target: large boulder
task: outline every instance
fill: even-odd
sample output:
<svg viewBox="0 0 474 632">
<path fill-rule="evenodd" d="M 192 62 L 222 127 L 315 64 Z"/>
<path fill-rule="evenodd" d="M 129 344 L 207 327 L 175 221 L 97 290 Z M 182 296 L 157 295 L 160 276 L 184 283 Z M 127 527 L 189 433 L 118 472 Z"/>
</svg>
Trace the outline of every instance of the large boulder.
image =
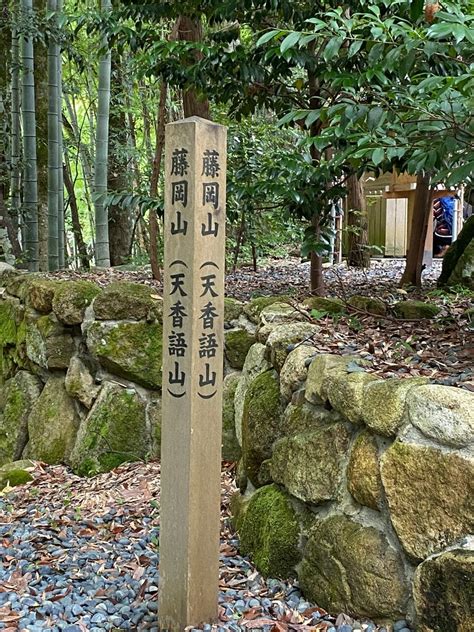
<svg viewBox="0 0 474 632">
<path fill-rule="evenodd" d="M 152 389 L 157 389 L 161 387 L 162 379 L 162 326 L 158 323 L 136 322 L 94 322 L 87 328 L 87 345 L 89 350 L 105 369 L 118 376 L 125 378 Z"/>
<path fill-rule="evenodd" d="M 18 325 L 16 316 L 17 314 L 17 308 L 15 303 L 15 299 L 5 298 L 0 298 L 0 347 L 4 347 L 6 345 L 15 345 L 17 338 L 17 327 Z"/>
<path fill-rule="evenodd" d="M 233 298 L 229 297 L 224 297 L 224 322 L 228 323 L 237 321 L 243 313 L 244 307 L 243 303 Z"/>
<path fill-rule="evenodd" d="M 54 314 L 44 315 L 37 319 L 34 316 L 31 312 L 27 312 L 25 319 L 25 332 L 26 354 L 30 361 L 44 369 L 67 369 L 72 356 L 75 352 L 75 345 L 73 337 L 59 322 Z"/>
<path fill-rule="evenodd" d="M 403 547 L 410 557 L 421 560 L 453 543 L 465 534 L 471 533 L 474 528 L 474 460 L 433 448 L 396 441 L 382 457 L 381 475 L 388 503 L 392 523 Z"/>
<path fill-rule="evenodd" d="M 373 381 L 367 384 L 363 392 L 364 402 L 362 412 L 363 420 L 375 433 L 387 436 L 395 436 L 405 419 L 405 411 L 407 396 L 412 390 L 412 389 L 428 382 L 425 378 L 391 378 L 386 380 L 379 380 Z"/>
<path fill-rule="evenodd" d="M 70 362 L 66 376 L 65 385 L 67 391 L 69 395 L 80 402 L 88 409 L 90 409 L 99 392 L 100 388 L 96 383 L 89 369 L 79 356 L 74 356 Z"/>
<path fill-rule="evenodd" d="M 283 485 L 292 495 L 301 500 L 315 504 L 319 504 L 337 498 L 343 475 L 345 461 L 350 439 L 350 434 L 341 422 L 312 431 L 284 438 L 274 443 L 271 464 L 271 474 L 274 481 Z"/>
<path fill-rule="evenodd" d="M 303 301 L 303 305 L 313 310 L 329 314 L 342 314 L 345 310 L 345 306 L 342 300 L 335 298 L 313 296 L 309 297 Z"/>
<path fill-rule="evenodd" d="M 394 313 L 397 317 L 402 319 L 417 320 L 434 318 L 440 311 L 439 307 L 433 304 L 415 300 L 405 300 L 397 303 L 393 306 Z"/>
<path fill-rule="evenodd" d="M 234 329 L 225 331 L 225 343 L 224 350 L 225 356 L 231 367 L 235 369 L 241 370 L 244 365 L 246 357 L 250 348 L 256 341 L 255 334 L 251 333 L 245 329 Z"/>
<path fill-rule="evenodd" d="M 234 401 L 236 438 L 241 446 L 242 444 L 242 422 L 245 398 L 247 390 L 251 382 L 259 375 L 269 370 L 272 367 L 265 357 L 265 345 L 256 342 L 250 349 L 246 357 L 239 383 L 236 387 Z"/>
<path fill-rule="evenodd" d="M 363 431 L 356 439 L 351 450 L 347 471 L 347 484 L 349 491 L 355 500 L 361 504 L 375 510 L 380 509 L 383 498 L 383 491 L 380 473 L 377 444 L 374 437 L 368 431 Z"/>
<path fill-rule="evenodd" d="M 249 386 L 246 393 L 242 421 L 242 450 L 245 469 L 248 477 L 255 486 L 259 485 L 258 473 L 262 462 L 270 457 L 272 444 L 278 436 L 282 411 L 279 393 L 278 375 L 271 370 L 256 377 Z"/>
<path fill-rule="evenodd" d="M 158 295 L 154 289 L 144 285 L 121 281 L 112 283 L 105 288 L 96 298 L 93 307 L 96 320 L 144 320 L 152 322 L 156 320 L 161 321 L 163 305 L 162 297 Z"/>
<path fill-rule="evenodd" d="M 293 392 L 299 388 L 306 378 L 308 370 L 308 362 L 315 354 L 315 348 L 307 345 L 299 345 L 289 353 L 284 363 L 280 373 L 280 391 L 283 398 L 287 401 L 291 399 Z"/>
<path fill-rule="evenodd" d="M 99 293 L 100 289 L 95 283 L 85 280 L 77 280 L 73 281 L 65 281 L 55 290 L 52 302 L 52 309 L 59 321 L 67 325 L 80 325 L 83 321 L 86 308 Z"/>
<path fill-rule="evenodd" d="M 260 314 L 260 321 L 261 325 L 273 324 L 273 325 L 304 320 L 306 320 L 306 315 L 287 302 L 276 302 L 264 308 Z"/>
<path fill-rule="evenodd" d="M 267 358 L 276 370 L 280 371 L 289 353 L 294 347 L 297 344 L 306 342 L 312 339 L 318 332 L 320 328 L 316 325 L 305 322 L 294 322 L 276 326 L 271 332 L 266 341 L 266 348 Z"/>
<path fill-rule="evenodd" d="M 240 375 L 237 371 L 229 374 L 224 378 L 223 385 L 223 406 L 222 429 L 222 459 L 229 461 L 239 461 L 241 454 L 241 449 L 236 436 L 235 429 L 235 408 L 234 404 L 235 392 L 239 382 Z"/>
<path fill-rule="evenodd" d="M 363 362 L 353 356 L 342 356 L 326 353 L 320 353 L 315 356 L 309 367 L 305 387 L 305 397 L 309 402 L 317 404 L 324 402 L 328 399 L 328 392 L 327 388 L 328 382 L 328 376 L 333 373 L 338 373 L 343 375 L 347 375 L 347 368 L 350 363 Z"/>
<path fill-rule="evenodd" d="M 270 485 L 257 490 L 238 517 L 237 521 L 241 552 L 245 555 L 249 555 L 259 571 L 266 576 L 286 578 L 294 574 L 294 569 L 301 557 L 298 549 L 299 539 L 299 526 L 296 514 L 291 504 L 289 497 L 275 485 Z"/>
<path fill-rule="evenodd" d="M 28 417 L 41 393 L 42 385 L 39 379 L 26 371 L 19 371 L 14 377 L 6 382 L 0 390 L 0 464 L 17 460 L 20 458 L 28 440 Z"/>
<path fill-rule="evenodd" d="M 87 418 L 81 424 L 74 447 L 69 459 L 72 468 L 78 475 L 92 475 L 110 470 L 124 462 L 142 460 L 151 452 L 152 444 L 152 430 L 148 422 L 146 411 L 146 402 L 133 388 L 125 388 L 113 383 L 105 382 L 99 395 Z"/>
<path fill-rule="evenodd" d="M 407 411 L 409 421 L 415 426 L 426 436 L 443 444 L 460 448 L 474 443 L 474 393 L 458 388 L 441 385 L 433 385 L 429 384 L 410 391 L 407 400 Z"/>
<path fill-rule="evenodd" d="M 55 292 L 60 287 L 61 282 L 57 280 L 53 280 L 42 277 L 29 279 L 26 294 L 26 302 L 28 306 L 43 314 L 49 314 L 52 310 L 52 304 Z"/>
<path fill-rule="evenodd" d="M 80 419 L 73 401 L 66 391 L 63 377 L 51 376 L 48 380 L 42 392 L 28 418 L 28 432 L 29 440 L 26 450 L 28 458 L 40 460 L 50 464 L 55 464 L 67 462 L 75 441 Z"/>
<path fill-rule="evenodd" d="M 450 631 L 471 632 L 474 628 L 474 552 L 472 538 L 469 546 L 463 547 L 459 546 L 432 557 L 425 561 L 417 567 L 414 582 L 414 598 L 420 632 L 445 632 Z"/>
<path fill-rule="evenodd" d="M 408 598 L 407 581 L 404 574 L 404 566 L 400 554 L 393 548 L 384 534 L 373 527 L 366 527 L 344 516 L 336 515 L 316 523 L 311 532 L 304 553 L 303 561 L 299 569 L 299 582 L 306 596 L 331 612 L 348 612 L 375 619 L 398 618 L 406 614 Z"/>
</svg>

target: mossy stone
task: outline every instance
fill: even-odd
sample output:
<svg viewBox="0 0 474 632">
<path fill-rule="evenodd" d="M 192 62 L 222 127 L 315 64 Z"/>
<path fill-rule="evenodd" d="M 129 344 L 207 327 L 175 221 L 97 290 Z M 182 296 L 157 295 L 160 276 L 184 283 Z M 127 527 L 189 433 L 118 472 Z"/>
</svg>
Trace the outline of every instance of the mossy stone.
<svg viewBox="0 0 474 632">
<path fill-rule="evenodd" d="M 444 632 L 448 631 L 467 632 L 474 630 L 474 551 L 472 547 L 457 547 L 430 558 L 417 567 L 414 580 L 414 596 L 418 625 L 417 629 L 421 632 Z"/>
<path fill-rule="evenodd" d="M 266 343 L 266 350 L 267 358 L 272 364 L 277 371 L 281 370 L 288 355 L 295 345 L 299 343 L 310 342 L 317 334 L 320 328 L 316 325 L 305 322 L 294 322 L 276 326 L 270 334 Z"/>
<path fill-rule="evenodd" d="M 248 477 L 255 486 L 259 486 L 258 473 L 263 460 L 270 458 L 272 445 L 279 436 L 279 429 L 282 411 L 279 392 L 278 375 L 273 371 L 268 371 L 258 376 L 250 383 L 245 396 L 242 424 L 242 450 L 245 468 Z"/>
<path fill-rule="evenodd" d="M 358 372 L 351 373 L 343 372 L 330 372 L 327 377 L 326 384 L 328 399 L 332 407 L 341 414 L 353 424 L 358 424 L 362 423 L 364 416 L 364 389 L 370 383 L 376 380 L 375 376 L 364 371 Z"/>
<path fill-rule="evenodd" d="M 316 523 L 311 531 L 305 548 L 303 561 L 298 570 L 299 583 L 306 596 L 330 612 L 344 612 L 357 613 L 358 617 L 368 617 L 376 620 L 385 619 L 398 619 L 406 615 L 408 604 L 408 582 L 405 577 L 403 560 L 399 552 L 391 546 L 384 533 L 371 526 L 364 526 L 343 515 L 335 515 Z"/>
<path fill-rule="evenodd" d="M 31 461 L 25 460 L 20 460 L 8 463 L 0 467 L 0 490 L 2 490 L 6 487 L 13 487 L 27 483 L 33 480 L 33 477 L 28 469 L 33 469 L 34 465 Z"/>
<path fill-rule="evenodd" d="M 432 319 L 440 312 L 440 308 L 433 304 L 415 300 L 407 300 L 396 303 L 393 307 L 394 313 L 398 318 L 407 319 Z"/>
<path fill-rule="evenodd" d="M 28 418 L 40 395 L 42 388 L 42 384 L 38 378 L 24 371 L 19 371 L 14 377 L 6 382 L 0 390 L 0 464 L 19 459 L 26 445 L 28 438 Z"/>
<path fill-rule="evenodd" d="M 71 360 L 66 375 L 65 386 L 69 395 L 80 402 L 84 406 L 88 409 L 90 409 L 99 392 L 99 386 L 96 385 L 93 377 L 89 369 L 79 356 L 74 356 Z"/>
<path fill-rule="evenodd" d="M 162 377 L 161 371 L 162 361 L 162 326 L 158 323 L 136 322 L 123 322 L 115 323 L 95 322 L 87 329 L 87 345 L 89 350 L 102 366 L 115 375 L 125 378 L 152 389 L 157 389 L 161 387 Z"/>
<path fill-rule="evenodd" d="M 42 278 L 38 273 L 22 273 L 7 280 L 6 285 L 6 289 L 8 294 L 12 296 L 16 297 L 23 301 L 26 301 L 28 291 L 30 283 L 39 279 Z"/>
<path fill-rule="evenodd" d="M 299 388 L 306 378 L 308 370 L 308 363 L 310 358 L 314 357 L 316 351 L 314 347 L 302 344 L 298 346 L 289 353 L 280 372 L 280 391 L 283 398 L 287 401 L 291 399 L 293 392 Z"/>
<path fill-rule="evenodd" d="M 235 392 L 239 382 L 240 377 L 240 373 L 235 372 L 225 376 L 223 384 L 223 404 L 222 427 L 222 459 L 228 461 L 238 461 L 241 456 L 241 448 L 236 437 L 235 426 L 235 409 L 234 404 Z"/>
<path fill-rule="evenodd" d="M 17 329 L 16 314 L 12 300 L 0 299 L 0 346 L 11 345 L 16 344 Z"/>
<path fill-rule="evenodd" d="M 355 500 L 361 504 L 375 510 L 380 509 L 383 497 L 383 491 L 380 474 L 377 445 L 374 438 L 370 433 L 363 431 L 356 439 L 351 450 L 347 471 L 347 484 L 349 491 Z"/>
<path fill-rule="evenodd" d="M 112 283 L 102 290 L 102 292 L 95 299 L 93 308 L 96 320 L 131 320 L 162 321 L 162 315 L 163 303 L 162 299 L 153 288 L 144 285 L 128 282 L 121 281 Z"/>
<path fill-rule="evenodd" d="M 52 302 L 52 308 L 58 319 L 63 323 L 67 325 L 78 325 L 82 323 L 84 316 L 85 309 L 99 293 L 100 289 L 95 283 L 85 280 L 78 280 L 74 281 L 65 281 L 55 290 Z"/>
<path fill-rule="evenodd" d="M 244 307 L 244 303 L 230 297 L 224 297 L 224 322 L 230 322 L 238 320 L 243 313 Z"/>
<path fill-rule="evenodd" d="M 365 296 L 361 295 L 354 295 L 348 299 L 348 304 L 357 309 L 370 313 L 370 314 L 384 316 L 387 312 L 387 307 L 384 301 L 380 299 Z"/>
<path fill-rule="evenodd" d="M 269 485 L 257 490 L 250 500 L 241 518 L 238 520 L 241 552 L 249 556 L 259 571 L 265 576 L 281 578 L 287 578 L 295 574 L 294 570 L 301 557 L 298 546 L 300 530 L 297 516 L 288 496 L 275 485 Z"/>
<path fill-rule="evenodd" d="M 474 459 L 451 452 L 446 452 L 430 447 L 396 441 L 384 454 L 381 459 L 381 470 L 382 480 L 390 512 L 391 522 L 406 553 L 413 559 L 420 560 L 452 544 L 474 530 Z"/>
<path fill-rule="evenodd" d="M 462 270 L 464 266 L 462 260 L 466 261 L 470 258 L 464 256 L 465 252 L 470 246 L 471 250 L 471 267 L 473 262 L 474 253 L 472 249 L 474 242 L 474 214 L 464 222 L 462 229 L 457 238 L 451 245 L 443 257 L 442 266 L 442 270 L 438 280 L 438 286 L 452 285 L 459 282 L 463 283 L 463 277 Z M 472 268 L 470 278 L 466 274 L 466 280 L 468 280 L 472 287 Z"/>
<path fill-rule="evenodd" d="M 347 374 L 347 365 L 352 361 L 358 361 L 354 356 L 342 356 L 326 353 L 320 353 L 315 356 L 308 369 L 307 377 L 305 385 L 305 397 L 310 403 L 318 404 L 326 401 L 328 397 L 328 393 L 327 389 L 328 383 L 328 376 L 333 373 Z"/>
<path fill-rule="evenodd" d="M 80 421 L 74 402 L 65 390 L 64 377 L 52 376 L 48 380 L 41 394 L 31 412 L 28 419 L 28 428 L 29 442 L 27 448 L 27 453 L 30 458 L 43 461 L 50 464 L 66 463 L 74 445 Z"/>
<path fill-rule="evenodd" d="M 162 419 L 162 401 L 158 398 L 154 398 L 147 404 L 146 411 L 148 422 L 147 422 L 150 428 L 152 440 L 151 449 L 151 458 L 159 458 L 161 454 L 161 441 Z"/>
<path fill-rule="evenodd" d="M 336 298 L 322 297 L 316 296 L 312 296 L 307 298 L 303 301 L 303 305 L 304 305 L 310 309 L 331 314 L 342 314 L 345 310 L 345 306 L 342 300 Z"/>
<path fill-rule="evenodd" d="M 75 352 L 75 346 L 73 337 L 64 328 L 59 322 L 54 314 L 49 314 L 36 319 L 26 316 L 26 332 L 25 336 L 27 357 L 34 363 L 45 369 L 67 369 L 70 361 Z"/>
<path fill-rule="evenodd" d="M 405 419 L 406 403 L 408 395 L 412 389 L 427 383 L 427 378 L 391 378 L 386 380 L 379 380 L 373 381 L 367 384 L 364 390 L 364 402 L 362 410 L 363 420 L 368 427 L 378 434 L 385 436 L 395 436 Z"/>
<path fill-rule="evenodd" d="M 265 346 L 259 343 L 255 343 L 249 350 L 244 365 L 240 379 L 236 388 L 234 400 L 235 418 L 235 430 L 238 443 L 242 446 L 242 423 L 245 399 L 246 392 L 251 382 L 259 375 L 269 370 L 271 367 L 270 363 L 265 359 Z"/>
<path fill-rule="evenodd" d="M 63 282 L 40 277 L 28 282 L 28 286 L 26 300 L 28 306 L 43 314 L 49 314 L 52 310 L 52 306 L 54 295 Z"/>
<path fill-rule="evenodd" d="M 452 286 L 457 285 L 462 285 L 474 291 L 474 237 L 473 237 L 458 260 L 456 265 L 449 278 L 448 285 Z"/>
<path fill-rule="evenodd" d="M 227 360 L 232 368 L 241 370 L 244 365 L 246 357 L 250 348 L 255 342 L 255 335 L 244 329 L 237 329 L 233 330 L 227 330 L 225 333 L 225 341 L 224 352 Z"/>
<path fill-rule="evenodd" d="M 290 297 L 287 296 L 263 296 L 254 298 L 248 303 L 244 306 L 244 313 L 249 319 L 252 323 L 258 324 L 260 319 L 260 314 L 264 308 L 277 302 L 283 302 Z"/>
<path fill-rule="evenodd" d="M 260 325 L 262 326 L 274 324 L 273 325 L 306 320 L 305 315 L 288 302 L 276 302 L 264 308 L 260 314 Z"/>
<path fill-rule="evenodd" d="M 68 460 L 74 472 L 82 476 L 88 476 L 108 471 L 127 461 L 136 461 L 144 459 L 151 449 L 152 443 L 151 429 L 147 421 L 145 400 L 133 389 L 122 388 L 118 385 L 105 382 L 98 398 L 85 421 L 81 423 L 74 448 Z"/>
<path fill-rule="evenodd" d="M 301 500 L 315 504 L 319 504 L 337 498 L 341 484 L 346 456 L 349 445 L 350 436 L 344 425 L 339 422 L 313 431 L 283 438 L 274 444 L 271 465 L 271 474 L 274 481 L 284 486 L 292 495 Z"/>
<path fill-rule="evenodd" d="M 281 428 L 282 436 L 291 436 L 307 432 L 311 432 L 325 426 L 341 418 L 335 411 L 330 411 L 321 406 L 312 405 L 306 401 L 298 403 L 290 403 L 286 408 L 282 417 Z"/>
</svg>

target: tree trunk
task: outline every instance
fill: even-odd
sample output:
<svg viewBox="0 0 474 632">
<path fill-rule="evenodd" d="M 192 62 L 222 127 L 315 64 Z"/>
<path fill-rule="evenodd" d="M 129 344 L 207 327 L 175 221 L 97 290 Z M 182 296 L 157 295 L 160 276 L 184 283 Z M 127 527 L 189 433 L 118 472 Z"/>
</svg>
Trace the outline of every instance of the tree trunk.
<svg viewBox="0 0 474 632">
<path fill-rule="evenodd" d="M 347 181 L 348 226 L 349 230 L 349 251 L 347 261 L 348 266 L 359 268 L 368 268 L 370 265 L 370 251 L 368 247 L 368 221 L 366 201 L 361 179 L 358 178 L 356 174 L 351 174 Z"/>
<path fill-rule="evenodd" d="M 25 230 L 25 240 L 24 249 L 30 271 L 37 271 L 39 267 L 38 222 L 38 186 L 36 140 L 35 74 L 34 69 L 34 49 L 32 36 L 27 35 L 21 38 L 22 95 L 22 113 L 24 154 L 24 190 L 23 199 Z M 22 11 L 26 19 L 30 18 L 33 12 L 32 0 L 22 0 Z"/>
<path fill-rule="evenodd" d="M 210 111 L 208 99 L 197 94 L 196 90 L 191 88 L 183 91 L 183 108 L 185 117 L 198 116 L 206 119 L 210 119 Z M 202 41 L 203 35 L 202 24 L 199 19 L 193 19 L 186 16 L 180 16 L 178 30 L 178 39 L 182 41 L 197 42 Z M 196 51 L 195 56 L 196 60 L 202 59 L 202 55 Z"/>
<path fill-rule="evenodd" d="M 96 139 L 95 174 L 94 196 L 95 210 L 96 244 L 96 266 L 101 267 L 110 267 L 108 216 L 106 203 L 107 191 L 107 174 L 108 152 L 110 93 L 111 67 L 111 54 L 108 48 L 99 61 L 98 105 Z M 104 14 L 110 12 L 112 4 L 110 0 L 101 0 L 101 8 Z M 102 47 L 109 47 L 105 37 L 102 41 Z"/>
<path fill-rule="evenodd" d="M 20 213 L 21 199 L 20 192 L 21 182 L 20 177 L 21 140 L 20 119 L 20 48 L 18 32 L 15 25 L 18 18 L 18 10 L 15 4 L 13 17 L 11 53 L 11 151 L 10 210 L 13 232 L 15 236 L 12 245 L 15 256 L 19 257 L 21 253 L 21 249 L 18 240 L 18 231 L 20 223 Z"/>
<path fill-rule="evenodd" d="M 421 278 L 423 263 L 423 255 L 429 220 L 432 212 L 432 191 L 430 187 L 430 174 L 426 173 L 420 173 L 417 177 L 416 189 L 410 236 L 409 246 L 406 259 L 406 266 L 400 284 L 421 287 Z"/>
<path fill-rule="evenodd" d="M 58 43 L 54 40 L 54 36 L 50 35 L 48 46 L 48 163 L 48 258 L 50 271 L 58 270 L 59 264 L 58 210 L 59 192 L 59 178 L 58 174 L 59 164 L 59 134 L 58 101 L 59 86 L 58 88 L 59 48 Z M 48 0 L 48 12 L 57 13 L 57 0 Z"/>
<path fill-rule="evenodd" d="M 84 269 L 89 269 L 89 259 L 86 245 L 83 238 L 79 215 L 75 193 L 70 171 L 69 164 L 65 163 L 63 171 L 64 181 L 65 186 L 68 193 L 69 202 L 69 206 L 71 210 L 71 218 L 74 237 L 81 265 Z"/>
<path fill-rule="evenodd" d="M 108 157 L 107 166 L 107 180 L 108 190 L 112 192 L 126 191 L 131 183 L 128 175 L 129 167 L 127 159 L 127 128 L 125 112 L 120 103 L 123 89 L 120 62 L 114 55 L 111 64 L 111 80 Z M 128 262 L 133 225 L 130 210 L 121 204 L 109 204 L 108 209 L 108 220 L 110 265 L 115 266 L 122 265 Z"/>
</svg>

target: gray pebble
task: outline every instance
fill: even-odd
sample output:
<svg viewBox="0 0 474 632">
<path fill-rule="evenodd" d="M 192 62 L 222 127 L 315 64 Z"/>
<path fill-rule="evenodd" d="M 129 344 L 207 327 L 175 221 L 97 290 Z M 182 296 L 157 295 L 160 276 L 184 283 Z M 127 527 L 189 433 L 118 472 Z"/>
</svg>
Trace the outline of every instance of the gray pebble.
<svg viewBox="0 0 474 632">
<path fill-rule="evenodd" d="M 405 620 L 399 620 L 395 622 L 393 626 L 393 632 L 401 632 L 403 629 L 408 627 L 407 621 Z"/>
</svg>

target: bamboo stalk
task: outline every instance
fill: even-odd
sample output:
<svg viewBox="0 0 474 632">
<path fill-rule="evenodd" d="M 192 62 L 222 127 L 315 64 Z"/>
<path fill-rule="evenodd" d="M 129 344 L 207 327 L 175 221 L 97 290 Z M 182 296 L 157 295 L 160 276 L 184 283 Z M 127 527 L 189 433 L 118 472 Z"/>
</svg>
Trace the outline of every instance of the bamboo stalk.
<svg viewBox="0 0 474 632">
<path fill-rule="evenodd" d="M 59 179 L 58 175 L 59 159 L 59 138 L 58 97 L 59 90 L 58 81 L 58 68 L 59 47 L 54 34 L 50 36 L 48 47 L 48 262 L 50 272 L 59 269 L 59 242 L 58 217 Z M 47 8 L 49 12 L 53 13 L 52 26 L 56 25 L 57 0 L 48 0 Z"/>
</svg>

